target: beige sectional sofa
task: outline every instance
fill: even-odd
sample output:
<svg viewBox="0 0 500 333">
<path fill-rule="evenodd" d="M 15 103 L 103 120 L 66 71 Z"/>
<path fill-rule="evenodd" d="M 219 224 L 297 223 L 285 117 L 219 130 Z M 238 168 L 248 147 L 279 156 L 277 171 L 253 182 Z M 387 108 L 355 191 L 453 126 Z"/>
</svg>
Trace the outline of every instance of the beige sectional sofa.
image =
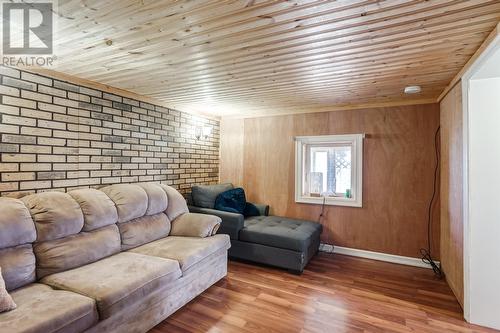
<svg viewBox="0 0 500 333">
<path fill-rule="evenodd" d="M 114 185 L 97 190 L 89 189 L 76 190 L 68 193 L 46 192 L 27 196 L 20 199 L 0 198 L 0 265 L 7 289 L 17 305 L 16 310 L 0 313 L 0 329 L 1 333 L 20 332 L 146 332 L 227 274 L 227 251 L 231 245 L 227 235 L 214 235 L 221 223 L 218 217 L 189 213 L 185 200 L 175 189 L 165 185 L 149 183 Z"/>
</svg>

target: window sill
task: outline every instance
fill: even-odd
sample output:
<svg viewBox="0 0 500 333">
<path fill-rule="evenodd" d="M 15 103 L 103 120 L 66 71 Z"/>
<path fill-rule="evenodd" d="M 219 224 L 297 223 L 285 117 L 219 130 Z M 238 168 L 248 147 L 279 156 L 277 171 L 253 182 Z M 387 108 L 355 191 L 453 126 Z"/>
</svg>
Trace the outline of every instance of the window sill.
<svg viewBox="0 0 500 333">
<path fill-rule="evenodd" d="M 295 203 L 302 203 L 322 205 L 324 201 L 325 205 L 336 206 L 340 206 L 355 207 L 362 208 L 362 200 L 360 199 L 357 200 L 353 198 L 337 197 L 327 197 L 325 201 L 323 197 L 300 197 L 295 199 Z"/>
</svg>

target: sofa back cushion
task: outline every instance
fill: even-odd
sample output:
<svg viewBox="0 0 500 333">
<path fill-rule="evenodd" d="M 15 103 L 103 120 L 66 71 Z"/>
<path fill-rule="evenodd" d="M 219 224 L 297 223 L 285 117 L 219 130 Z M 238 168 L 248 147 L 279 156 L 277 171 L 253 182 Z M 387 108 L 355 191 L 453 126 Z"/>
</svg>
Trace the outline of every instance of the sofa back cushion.
<svg viewBox="0 0 500 333">
<path fill-rule="evenodd" d="M 233 185 L 230 183 L 225 184 L 211 185 L 196 185 L 192 187 L 192 198 L 194 205 L 200 207 L 205 208 L 214 209 L 216 199 L 219 194 L 228 190 L 233 189 Z"/>
<path fill-rule="evenodd" d="M 154 215 L 141 217 L 125 223 L 121 223 L 118 225 L 120 230 L 122 245 L 122 250 L 127 250 L 153 241 L 165 237 L 169 235 L 171 227 L 170 221 L 164 212 Z"/>
<path fill-rule="evenodd" d="M 170 220 L 164 212 L 168 209 L 169 201 L 167 194 L 159 184 L 151 183 L 145 183 L 143 184 L 119 184 L 106 187 L 100 190 L 108 195 L 115 204 L 118 210 L 118 225 L 121 237 L 122 250 L 127 250 L 164 237 L 168 236 L 170 229 Z"/>
<path fill-rule="evenodd" d="M 0 226 L 1 230 L 0 235 L 0 249 L 33 242 L 36 237 L 36 233 L 33 221 L 31 217 L 30 213 L 21 200 L 9 198 L 0 197 Z"/>
<path fill-rule="evenodd" d="M 7 290 L 13 290 L 35 281 L 35 256 L 32 249 L 32 243 L 36 238 L 36 233 L 34 224 L 28 210 L 21 200 L 9 198 L 0 198 L 0 265 Z"/>
<path fill-rule="evenodd" d="M 34 221 L 37 233 L 37 242 L 59 239 L 78 233 L 82 230 L 84 223 L 84 219 L 82 211 L 78 203 L 67 193 L 55 192 L 44 192 L 27 196 L 21 199 L 25 204 L 29 210 Z"/>
<path fill-rule="evenodd" d="M 118 212 L 118 222 L 121 223 L 125 222 L 144 216 L 148 209 L 148 196 L 145 190 L 141 186 L 130 184 L 116 184 L 99 189 L 106 194 L 114 203 Z"/>
<path fill-rule="evenodd" d="M 158 185 L 164 190 L 167 195 L 168 199 L 168 205 L 166 213 L 170 221 L 175 220 L 179 216 L 183 214 L 188 213 L 189 211 L 185 198 L 176 190 L 170 186 L 161 184 Z"/>
<path fill-rule="evenodd" d="M 38 279 L 48 275 L 72 269 L 91 263 L 120 252 L 121 246 L 120 234 L 115 223 L 89 232 L 82 232 L 60 239 L 33 244 L 37 259 L 37 273 Z"/>
<path fill-rule="evenodd" d="M 146 211 L 145 215 L 154 215 L 160 213 L 162 213 L 166 211 L 168 207 L 168 198 L 166 192 L 158 184 L 152 183 L 146 183 L 138 185 L 145 190 L 148 197 L 148 207 Z"/>
<path fill-rule="evenodd" d="M 84 218 L 84 225 L 82 229 L 84 231 L 91 231 L 106 226 L 117 223 L 118 219 L 118 214 L 114 203 L 106 194 L 101 191 L 93 189 L 81 189 L 67 193 L 80 205 Z"/>
<path fill-rule="evenodd" d="M 110 201 L 100 195 L 98 197 L 103 201 L 98 204 L 93 199 L 89 199 L 93 192 L 77 192 L 76 193 L 46 192 L 32 195 L 22 198 L 34 221 L 37 232 L 37 238 L 33 248 L 37 261 L 36 271 L 38 278 L 54 273 L 63 271 L 91 263 L 120 251 L 120 237 L 118 229 L 114 223 L 118 214 L 111 211 Z M 104 217 L 104 221 L 96 221 L 100 217 Z M 96 212 L 91 212 L 92 208 L 96 208 Z M 83 231 L 84 227 L 92 231 Z M 79 201 L 84 205 L 83 211 Z"/>
</svg>

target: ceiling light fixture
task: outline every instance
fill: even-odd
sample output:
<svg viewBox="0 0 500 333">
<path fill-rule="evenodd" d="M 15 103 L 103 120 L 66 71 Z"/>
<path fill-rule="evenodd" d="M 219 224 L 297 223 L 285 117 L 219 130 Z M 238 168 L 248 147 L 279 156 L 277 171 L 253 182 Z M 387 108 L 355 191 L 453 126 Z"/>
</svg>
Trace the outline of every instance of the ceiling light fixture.
<svg viewBox="0 0 500 333">
<path fill-rule="evenodd" d="M 421 87 L 417 85 L 413 86 L 408 86 L 404 88 L 404 93 L 407 94 L 413 94 L 420 93 L 421 91 Z"/>
</svg>

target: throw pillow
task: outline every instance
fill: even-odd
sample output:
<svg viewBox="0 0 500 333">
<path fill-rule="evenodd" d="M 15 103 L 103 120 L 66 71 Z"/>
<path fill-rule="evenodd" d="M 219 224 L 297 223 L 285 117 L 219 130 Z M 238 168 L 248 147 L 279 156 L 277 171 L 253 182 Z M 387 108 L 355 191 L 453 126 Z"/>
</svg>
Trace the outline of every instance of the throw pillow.
<svg viewBox="0 0 500 333">
<path fill-rule="evenodd" d="M 14 302 L 12 298 L 8 293 L 6 289 L 5 283 L 2 276 L 1 271 L 1 266 L 0 269 L 0 313 L 11 310 L 15 309 L 17 306 Z"/>
<path fill-rule="evenodd" d="M 226 184 L 210 185 L 196 185 L 192 187 L 192 198 L 194 206 L 205 208 L 214 209 L 216 199 L 219 194 L 223 192 L 234 188 L 230 182 Z"/>
<path fill-rule="evenodd" d="M 243 215 L 246 217 L 255 216 L 260 216 L 260 212 L 259 210 L 254 204 L 247 202 L 245 207 Z"/>
<path fill-rule="evenodd" d="M 236 213 L 243 214 L 245 209 L 246 203 L 246 199 L 244 191 L 242 188 L 234 188 L 236 189 L 231 189 L 221 193 L 218 195 L 215 201 L 215 209 L 218 210 L 232 212 Z"/>
</svg>

